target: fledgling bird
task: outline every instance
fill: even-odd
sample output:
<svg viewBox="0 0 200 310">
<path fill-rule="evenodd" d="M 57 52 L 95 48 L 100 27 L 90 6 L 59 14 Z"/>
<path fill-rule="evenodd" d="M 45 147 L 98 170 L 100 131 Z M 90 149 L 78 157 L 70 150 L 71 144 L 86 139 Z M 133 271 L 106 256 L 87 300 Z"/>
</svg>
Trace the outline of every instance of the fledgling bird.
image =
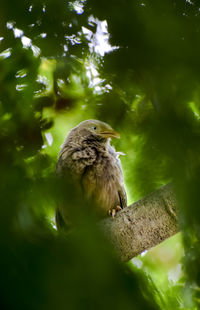
<svg viewBox="0 0 200 310">
<path fill-rule="evenodd" d="M 65 140 L 60 151 L 56 171 L 59 176 L 63 176 L 67 175 L 71 177 L 75 183 L 81 187 L 85 199 L 94 201 L 95 205 L 101 210 L 104 215 L 109 214 L 114 217 L 117 211 L 127 206 L 127 200 L 123 182 L 123 175 L 119 155 L 124 154 L 115 151 L 114 147 L 110 145 L 110 138 L 120 138 L 120 134 L 115 131 L 106 123 L 96 120 L 87 120 L 82 122 L 70 131 Z M 60 226 L 60 222 L 64 223 L 67 222 L 67 211 L 65 206 L 62 204 L 58 206 L 56 213 L 56 218 L 57 226 Z"/>
</svg>

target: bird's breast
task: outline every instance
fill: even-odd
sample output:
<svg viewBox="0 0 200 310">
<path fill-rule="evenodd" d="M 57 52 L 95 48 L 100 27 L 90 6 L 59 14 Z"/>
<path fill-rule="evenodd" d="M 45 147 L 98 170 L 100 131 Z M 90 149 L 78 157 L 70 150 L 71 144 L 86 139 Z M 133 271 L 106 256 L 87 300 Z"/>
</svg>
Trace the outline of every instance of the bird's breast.
<svg viewBox="0 0 200 310">
<path fill-rule="evenodd" d="M 120 204 L 119 195 L 119 190 L 120 186 L 123 186 L 123 178 L 121 170 L 119 165 L 120 163 L 118 159 L 110 155 L 107 156 L 103 155 L 99 155 L 93 165 L 87 167 L 82 182 L 84 189 L 85 194 L 88 199 L 93 199 L 100 207 L 106 211 Z"/>
</svg>

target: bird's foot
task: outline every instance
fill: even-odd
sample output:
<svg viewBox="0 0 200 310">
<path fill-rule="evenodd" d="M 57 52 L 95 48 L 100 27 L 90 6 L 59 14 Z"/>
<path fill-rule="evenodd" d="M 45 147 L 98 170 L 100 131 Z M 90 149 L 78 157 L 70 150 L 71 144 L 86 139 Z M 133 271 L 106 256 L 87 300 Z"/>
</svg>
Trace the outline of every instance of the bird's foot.
<svg viewBox="0 0 200 310">
<path fill-rule="evenodd" d="M 109 209 L 108 214 L 108 215 L 112 216 L 113 219 L 116 215 L 117 213 L 117 212 L 121 210 L 122 208 L 119 206 L 117 206 L 114 208 Z"/>
</svg>

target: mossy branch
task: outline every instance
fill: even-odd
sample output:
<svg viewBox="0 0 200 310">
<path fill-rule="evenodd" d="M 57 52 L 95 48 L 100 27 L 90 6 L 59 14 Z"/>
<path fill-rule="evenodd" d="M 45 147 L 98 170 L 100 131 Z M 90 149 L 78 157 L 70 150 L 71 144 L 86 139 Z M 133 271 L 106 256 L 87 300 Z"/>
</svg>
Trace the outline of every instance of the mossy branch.
<svg viewBox="0 0 200 310">
<path fill-rule="evenodd" d="M 179 231 L 178 218 L 178 208 L 172 185 L 169 184 L 164 186 L 119 212 L 114 219 L 112 218 L 108 218 L 102 221 L 100 225 L 101 225 L 106 235 L 110 237 L 111 241 L 116 249 L 122 261 L 127 261 L 138 255 L 144 251 L 152 248 Z"/>
</svg>

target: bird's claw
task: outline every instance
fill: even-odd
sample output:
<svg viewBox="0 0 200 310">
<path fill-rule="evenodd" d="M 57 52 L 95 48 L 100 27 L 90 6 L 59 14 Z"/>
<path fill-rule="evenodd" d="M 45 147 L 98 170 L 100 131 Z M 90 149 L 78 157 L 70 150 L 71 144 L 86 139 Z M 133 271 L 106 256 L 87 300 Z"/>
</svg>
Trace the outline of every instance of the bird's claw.
<svg viewBox="0 0 200 310">
<path fill-rule="evenodd" d="M 112 208 L 108 211 L 108 215 L 112 216 L 113 219 L 116 215 L 117 213 L 117 212 L 121 210 L 122 208 L 119 206 L 114 207 L 116 208 Z"/>
</svg>

